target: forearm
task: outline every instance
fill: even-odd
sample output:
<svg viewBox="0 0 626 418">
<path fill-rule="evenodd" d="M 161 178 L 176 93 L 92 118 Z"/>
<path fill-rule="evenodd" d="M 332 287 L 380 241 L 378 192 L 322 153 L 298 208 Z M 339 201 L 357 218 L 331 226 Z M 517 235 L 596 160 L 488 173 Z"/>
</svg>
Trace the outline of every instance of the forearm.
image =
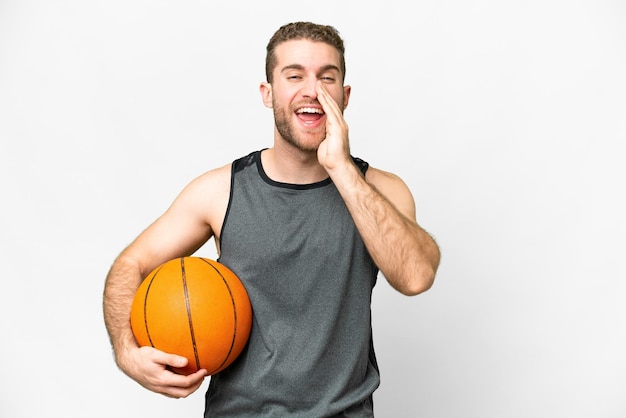
<svg viewBox="0 0 626 418">
<path fill-rule="evenodd" d="M 188 360 L 182 356 L 166 353 L 149 346 L 139 347 L 134 337 L 130 324 L 130 312 L 135 293 L 142 279 L 142 269 L 123 253 L 116 260 L 107 276 L 104 292 L 103 303 L 105 322 L 115 354 L 115 359 L 117 364 L 123 372 L 147 389 L 174 398 L 187 397 L 200 387 L 206 375 L 206 370 L 201 370 L 186 376 L 173 373 L 168 367 L 180 368 L 185 366 Z"/>
<path fill-rule="evenodd" d="M 346 204 L 373 260 L 391 285 L 400 292 L 407 295 L 414 295 L 429 289 L 433 283 L 440 256 L 438 246 L 429 234 L 412 219 L 404 214 L 387 198 L 372 185 L 367 182 L 355 166 L 346 166 L 331 176 Z"/>
<path fill-rule="evenodd" d="M 108 273 L 105 284 L 103 299 L 103 307 L 105 323 L 119 366 L 119 354 L 125 351 L 129 348 L 137 346 L 135 339 L 130 326 L 130 312 L 132 303 L 136 290 L 140 283 L 142 278 L 138 267 L 128 259 L 121 255 L 115 262 Z"/>
</svg>

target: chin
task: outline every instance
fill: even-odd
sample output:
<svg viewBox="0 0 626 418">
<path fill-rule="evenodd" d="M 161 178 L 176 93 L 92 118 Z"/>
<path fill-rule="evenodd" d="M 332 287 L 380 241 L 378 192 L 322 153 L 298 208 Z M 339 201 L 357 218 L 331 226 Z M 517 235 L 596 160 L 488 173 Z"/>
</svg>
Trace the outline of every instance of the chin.
<svg viewBox="0 0 626 418">
<path fill-rule="evenodd" d="M 304 135 L 297 138 L 285 138 L 286 142 L 292 145 L 302 151 L 311 152 L 316 152 L 323 141 L 325 137 L 315 134 L 317 135 Z"/>
<path fill-rule="evenodd" d="M 317 152 L 322 141 L 323 140 L 314 140 L 310 141 L 306 141 L 302 143 L 301 142 L 300 149 L 304 151 Z"/>
</svg>

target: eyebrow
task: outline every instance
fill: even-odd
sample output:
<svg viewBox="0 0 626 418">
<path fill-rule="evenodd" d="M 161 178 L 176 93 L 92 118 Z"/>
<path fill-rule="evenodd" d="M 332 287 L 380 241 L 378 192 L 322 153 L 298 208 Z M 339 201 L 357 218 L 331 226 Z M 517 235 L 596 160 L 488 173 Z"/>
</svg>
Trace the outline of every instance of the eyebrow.
<svg viewBox="0 0 626 418">
<path fill-rule="evenodd" d="M 339 73 L 341 73 L 341 71 L 337 66 L 332 64 L 328 64 L 320 68 L 320 69 L 317 74 L 323 73 L 329 71 L 335 71 Z M 290 70 L 304 70 L 303 66 L 299 64 L 292 64 L 285 66 L 281 69 L 281 73 Z"/>
</svg>

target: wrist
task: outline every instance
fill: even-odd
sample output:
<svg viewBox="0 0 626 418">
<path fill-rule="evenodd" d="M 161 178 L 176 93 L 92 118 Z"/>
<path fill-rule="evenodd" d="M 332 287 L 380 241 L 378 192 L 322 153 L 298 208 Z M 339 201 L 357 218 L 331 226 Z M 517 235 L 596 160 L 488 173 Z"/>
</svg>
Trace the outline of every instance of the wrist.
<svg viewBox="0 0 626 418">
<path fill-rule="evenodd" d="M 359 182 L 364 180 L 362 173 L 351 158 L 350 159 L 336 165 L 329 169 L 326 169 L 329 175 L 338 189 L 344 188 L 351 189 Z"/>
<path fill-rule="evenodd" d="M 132 355 L 133 350 L 140 348 L 132 334 L 132 333 L 124 338 L 120 338 L 117 342 L 113 344 L 113 349 L 115 360 L 117 364 L 122 370 L 126 370 L 127 364 L 129 359 Z"/>
</svg>

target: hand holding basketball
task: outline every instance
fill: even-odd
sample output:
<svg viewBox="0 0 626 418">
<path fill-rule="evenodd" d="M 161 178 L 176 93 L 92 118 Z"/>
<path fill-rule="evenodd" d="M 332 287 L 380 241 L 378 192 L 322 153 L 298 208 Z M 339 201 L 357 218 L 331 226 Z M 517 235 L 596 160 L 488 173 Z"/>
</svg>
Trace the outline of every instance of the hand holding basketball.
<svg viewBox="0 0 626 418">
<path fill-rule="evenodd" d="M 127 350 L 124 355 L 118 356 L 118 363 L 123 371 L 145 388 L 157 393 L 173 398 L 185 398 L 197 390 L 202 384 L 207 374 L 206 370 L 202 369 L 193 374 L 183 375 L 172 372 L 169 368 L 176 367 L 183 367 L 188 363 L 185 357 L 169 354 L 151 347 L 134 347 Z"/>
<path fill-rule="evenodd" d="M 171 370 L 181 374 L 188 375 L 204 369 L 209 374 L 215 374 L 227 367 L 236 359 L 246 345 L 251 328 L 252 316 L 250 301 L 243 285 L 236 275 L 224 265 L 215 261 L 198 257 L 181 257 L 167 262 L 153 270 L 137 289 L 131 310 L 131 328 L 139 345 L 155 348 L 166 353 L 176 354 L 187 359 L 187 363 L 181 366 L 172 364 L 177 358 L 170 358 L 168 362 L 162 361 L 170 366 Z"/>
</svg>

